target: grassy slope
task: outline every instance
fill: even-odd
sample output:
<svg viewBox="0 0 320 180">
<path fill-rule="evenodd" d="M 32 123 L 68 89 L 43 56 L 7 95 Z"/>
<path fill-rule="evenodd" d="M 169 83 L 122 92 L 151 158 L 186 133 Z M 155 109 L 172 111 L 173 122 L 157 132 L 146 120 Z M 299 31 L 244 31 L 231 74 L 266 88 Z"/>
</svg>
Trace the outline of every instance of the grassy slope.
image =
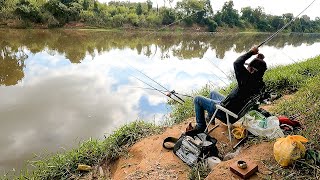
<svg viewBox="0 0 320 180">
<path fill-rule="evenodd" d="M 112 162 L 120 156 L 126 153 L 127 148 L 133 144 L 140 139 L 155 133 L 160 133 L 162 130 L 162 128 L 141 121 L 138 121 L 125 125 L 116 131 L 110 136 L 103 140 L 95 140 L 91 139 L 84 142 L 80 144 L 78 148 L 73 149 L 66 152 L 57 154 L 46 157 L 39 160 L 30 162 L 30 165 L 34 167 L 34 172 L 23 171 L 13 179 L 49 179 L 47 180 L 56 179 L 76 179 L 82 175 L 77 169 L 78 164 L 84 164 L 92 166 L 106 162 Z M 12 177 L 0 177 L 0 179 L 12 179 Z"/>
<path fill-rule="evenodd" d="M 127 148 L 133 144 L 138 140 L 149 135 L 161 132 L 162 128 L 141 122 L 135 122 L 124 126 L 104 140 L 89 140 L 80 144 L 79 148 L 74 149 L 69 151 L 44 158 L 38 161 L 30 162 L 35 168 L 34 172 L 23 171 L 20 175 L 15 177 L 15 179 L 67 179 L 71 177 L 80 176 L 79 172 L 76 170 L 78 163 L 90 165 L 100 164 L 104 161 L 113 161 L 126 152 Z M 289 116 L 290 115 L 298 113 L 302 114 L 305 118 L 304 123 L 306 130 L 298 132 L 311 140 L 307 146 L 319 149 L 319 127 L 317 124 L 320 118 L 320 108 L 319 104 L 320 96 L 320 56 L 304 62 L 287 66 L 282 66 L 266 71 L 265 80 L 269 90 L 275 91 L 283 94 L 296 92 L 293 98 L 279 103 L 273 112 Z M 194 116 L 193 103 L 191 97 L 182 105 L 176 104 L 172 104 L 173 109 L 172 116 L 172 123 L 177 123 L 182 121 L 188 117 Z M 318 166 L 308 164 L 303 166 L 305 168 L 297 169 L 298 165 L 293 168 L 276 170 L 278 174 L 285 176 L 293 173 L 309 177 L 314 177 L 320 173 L 316 170 Z M 206 87 L 198 91 L 192 92 L 194 94 L 208 95 L 210 89 Z M 0 179 L 7 179 L 5 177 Z"/>
</svg>

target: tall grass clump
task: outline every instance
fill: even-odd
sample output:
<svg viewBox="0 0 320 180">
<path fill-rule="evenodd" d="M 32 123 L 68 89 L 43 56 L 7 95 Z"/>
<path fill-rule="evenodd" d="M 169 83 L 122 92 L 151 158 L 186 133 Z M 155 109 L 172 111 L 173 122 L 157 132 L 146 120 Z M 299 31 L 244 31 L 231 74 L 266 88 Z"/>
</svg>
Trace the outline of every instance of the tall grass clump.
<svg viewBox="0 0 320 180">
<path fill-rule="evenodd" d="M 320 74 L 320 56 L 317 57 L 313 58 L 312 58 L 306 61 L 284 66 L 278 66 L 267 71 L 264 76 L 264 81 L 266 84 L 266 89 L 269 91 L 274 91 L 280 93 L 291 93 L 296 91 L 305 84 L 306 81 L 311 78 L 319 74 Z"/>
<path fill-rule="evenodd" d="M 132 145 L 140 139 L 150 135 L 155 134 L 161 132 L 162 128 L 142 121 L 137 121 L 123 126 L 119 129 L 114 132 L 104 140 L 98 140 L 90 139 L 86 141 L 81 143 L 79 147 L 65 152 L 52 155 L 48 155 L 45 157 L 40 158 L 40 160 L 30 161 L 28 164 L 35 168 L 31 171 L 25 170 L 18 176 L 14 177 L 10 177 L 10 179 L 38 179 L 44 180 L 61 179 L 76 179 L 83 175 L 82 172 L 78 171 L 77 168 L 78 164 L 85 164 L 90 166 L 99 165 L 103 163 L 109 163 L 115 160 L 125 153 L 127 152 L 128 147 Z M 1 179 L 9 179 L 9 178 L 4 177 Z"/>
</svg>

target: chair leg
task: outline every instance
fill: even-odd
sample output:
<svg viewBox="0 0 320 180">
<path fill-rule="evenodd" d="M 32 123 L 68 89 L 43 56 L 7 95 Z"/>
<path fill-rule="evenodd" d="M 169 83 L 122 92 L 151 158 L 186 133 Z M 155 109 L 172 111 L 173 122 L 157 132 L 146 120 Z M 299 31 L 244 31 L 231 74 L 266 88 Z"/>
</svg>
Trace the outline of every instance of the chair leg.
<svg viewBox="0 0 320 180">
<path fill-rule="evenodd" d="M 216 109 L 208 124 L 204 132 L 207 132 L 209 126 L 213 120 L 214 120 L 217 113 L 218 109 Z"/>
<path fill-rule="evenodd" d="M 231 134 L 231 126 L 229 120 L 229 116 L 226 112 L 227 123 L 228 129 L 229 139 L 230 143 L 232 143 Z"/>
</svg>

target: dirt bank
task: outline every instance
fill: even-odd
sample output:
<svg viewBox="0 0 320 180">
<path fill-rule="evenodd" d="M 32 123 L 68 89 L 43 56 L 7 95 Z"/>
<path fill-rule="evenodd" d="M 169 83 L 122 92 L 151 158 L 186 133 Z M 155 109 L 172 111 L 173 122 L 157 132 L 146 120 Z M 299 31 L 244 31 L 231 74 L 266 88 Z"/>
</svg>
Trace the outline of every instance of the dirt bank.
<svg viewBox="0 0 320 180">
<path fill-rule="evenodd" d="M 183 123 L 167 128 L 163 134 L 151 136 L 140 141 L 131 147 L 126 157 L 122 157 L 112 164 L 111 169 L 111 178 L 119 180 L 122 179 L 188 179 L 188 173 L 191 169 L 189 167 L 174 155 L 172 151 L 167 150 L 162 147 L 163 140 L 168 136 L 179 137 L 182 132 L 184 132 L 187 125 L 190 121 L 194 122 L 194 118 L 190 118 Z M 232 159 L 221 163 L 212 170 L 207 179 L 240 179 L 237 175 L 233 174 L 229 169 L 230 164 L 241 159 L 241 160 L 250 161 L 257 163 L 260 171 L 254 175 L 251 179 L 260 179 L 268 175 L 272 174 L 264 164 L 263 161 L 267 160 L 270 161 L 274 161 L 272 151 L 273 147 L 273 143 L 265 142 L 257 145 L 242 147 L 238 155 Z M 231 145 L 229 143 L 227 129 L 226 125 L 221 125 L 210 134 L 211 136 L 216 138 L 218 141 L 217 145 L 221 156 L 225 156 L 228 152 L 232 151 Z M 232 144 L 237 143 L 235 139 Z"/>
</svg>

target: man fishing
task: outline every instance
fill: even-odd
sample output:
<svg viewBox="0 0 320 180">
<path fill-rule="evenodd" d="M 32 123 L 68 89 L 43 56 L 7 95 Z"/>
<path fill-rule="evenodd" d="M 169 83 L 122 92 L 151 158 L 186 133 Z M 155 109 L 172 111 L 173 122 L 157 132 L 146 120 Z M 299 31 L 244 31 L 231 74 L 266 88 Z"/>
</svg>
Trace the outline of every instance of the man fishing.
<svg viewBox="0 0 320 180">
<path fill-rule="evenodd" d="M 259 94 L 265 85 L 263 81 L 263 76 L 266 70 L 267 70 L 267 66 L 264 60 L 264 54 L 258 54 L 258 47 L 253 47 L 250 51 L 237 58 L 233 65 L 234 65 L 235 76 L 237 81 L 237 85 L 232 91 L 226 98 L 222 95 L 214 91 L 210 93 L 210 99 L 202 96 L 196 96 L 194 99 L 195 110 L 196 116 L 196 129 L 202 132 L 206 129 L 206 120 L 210 120 L 212 116 L 215 111 L 215 105 L 220 104 L 229 110 L 236 114 L 238 114 L 245 105 L 250 99 L 253 95 Z M 216 117 L 223 122 L 226 123 L 226 116 L 224 112 L 218 110 Z M 258 55 L 247 65 L 249 66 L 245 67 L 245 61 L 249 59 L 253 55 Z M 230 123 L 232 124 L 238 120 L 230 117 Z M 205 109 L 208 113 L 208 117 L 205 119 Z"/>
</svg>

